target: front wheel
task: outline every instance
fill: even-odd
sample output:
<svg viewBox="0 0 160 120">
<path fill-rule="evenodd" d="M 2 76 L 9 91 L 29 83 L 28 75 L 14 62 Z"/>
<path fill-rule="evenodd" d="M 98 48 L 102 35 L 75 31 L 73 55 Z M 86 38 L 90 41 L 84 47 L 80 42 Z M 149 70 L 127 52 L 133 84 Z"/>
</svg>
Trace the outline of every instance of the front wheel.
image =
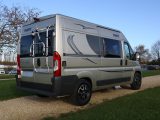
<svg viewBox="0 0 160 120">
<path fill-rule="evenodd" d="M 136 90 L 140 89 L 142 81 L 141 74 L 139 73 L 135 73 L 133 81 L 131 84 L 131 88 L 134 90 Z"/>
<path fill-rule="evenodd" d="M 91 95 L 92 94 L 91 83 L 83 79 L 81 79 L 78 84 L 76 88 L 72 97 L 72 99 L 74 103 L 75 104 L 80 106 L 85 105 L 90 101 Z"/>
</svg>

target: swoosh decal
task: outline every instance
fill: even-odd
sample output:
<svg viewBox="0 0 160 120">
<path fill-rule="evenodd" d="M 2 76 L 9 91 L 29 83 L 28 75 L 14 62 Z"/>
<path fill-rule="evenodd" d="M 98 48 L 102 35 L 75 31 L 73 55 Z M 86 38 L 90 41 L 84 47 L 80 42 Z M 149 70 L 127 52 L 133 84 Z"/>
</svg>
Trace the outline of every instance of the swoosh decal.
<svg viewBox="0 0 160 120">
<path fill-rule="evenodd" d="M 83 58 L 83 59 L 93 63 L 96 64 L 97 64 L 97 63 L 93 61 L 88 58 Z"/>
<path fill-rule="evenodd" d="M 98 71 L 109 72 L 124 72 L 127 71 L 125 72 L 130 71 L 134 71 L 132 70 L 100 70 Z"/>
<path fill-rule="evenodd" d="M 72 50 L 77 54 L 82 55 L 83 54 L 77 47 L 74 43 L 73 40 L 74 35 L 69 35 L 67 39 L 67 41 Z"/>
</svg>

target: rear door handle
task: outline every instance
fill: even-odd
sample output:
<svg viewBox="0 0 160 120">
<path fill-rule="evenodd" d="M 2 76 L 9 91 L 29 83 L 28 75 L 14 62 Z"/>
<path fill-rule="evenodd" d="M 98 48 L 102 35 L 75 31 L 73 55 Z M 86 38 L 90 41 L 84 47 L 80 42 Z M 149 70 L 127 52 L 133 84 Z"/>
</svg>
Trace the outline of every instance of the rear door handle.
<svg viewBox="0 0 160 120">
<path fill-rule="evenodd" d="M 37 65 L 38 67 L 41 66 L 41 62 L 39 57 L 37 60 Z"/>
<path fill-rule="evenodd" d="M 123 64 L 123 60 L 121 58 L 120 63 L 121 67 Z"/>
<path fill-rule="evenodd" d="M 68 66 L 67 65 L 66 61 L 62 61 L 62 66 L 64 67 Z"/>
<path fill-rule="evenodd" d="M 128 60 L 125 60 L 125 65 L 129 64 L 128 63 Z"/>
</svg>

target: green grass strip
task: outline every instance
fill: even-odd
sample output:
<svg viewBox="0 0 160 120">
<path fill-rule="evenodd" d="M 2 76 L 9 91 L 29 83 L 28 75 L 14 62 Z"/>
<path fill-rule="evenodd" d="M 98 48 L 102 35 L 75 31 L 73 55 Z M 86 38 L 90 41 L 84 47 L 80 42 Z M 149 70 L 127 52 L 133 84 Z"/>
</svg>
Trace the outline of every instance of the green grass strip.
<svg viewBox="0 0 160 120">
<path fill-rule="evenodd" d="M 5 75 L 0 75 L 0 79 L 6 79 L 15 78 L 15 75 L 11 75 L 3 74 Z"/>
<path fill-rule="evenodd" d="M 148 71 L 142 71 L 142 76 L 145 77 L 157 75 L 160 75 L 160 70 L 150 70 Z"/>
<path fill-rule="evenodd" d="M 42 120 L 160 120 L 160 87 L 156 87 L 158 88 L 154 88 L 146 90 L 126 96 L 115 99 L 110 101 L 106 101 L 103 103 L 91 108 L 73 113 L 74 112 L 70 113 L 61 115 L 59 118 L 47 117 Z"/>
<path fill-rule="evenodd" d="M 14 98 L 18 97 L 31 95 L 31 94 L 20 90 L 16 89 L 16 81 L 14 80 L 2 80 L 4 81 L 0 81 L 0 100 L 5 100 Z"/>
</svg>

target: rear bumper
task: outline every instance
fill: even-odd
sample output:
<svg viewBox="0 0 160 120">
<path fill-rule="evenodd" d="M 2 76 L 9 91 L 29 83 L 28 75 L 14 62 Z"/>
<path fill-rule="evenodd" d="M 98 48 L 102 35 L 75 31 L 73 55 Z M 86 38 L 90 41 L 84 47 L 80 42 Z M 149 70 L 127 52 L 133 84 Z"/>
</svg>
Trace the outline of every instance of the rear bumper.
<svg viewBox="0 0 160 120">
<path fill-rule="evenodd" d="M 79 80 L 77 76 L 66 76 L 53 78 L 51 79 L 52 83 L 53 84 L 45 84 L 30 82 L 23 81 L 16 76 L 16 80 L 17 86 L 18 89 L 26 91 L 37 94 L 49 96 L 55 96 L 53 97 L 67 95 L 71 95 L 74 91 L 76 84 L 78 81 Z"/>
</svg>

